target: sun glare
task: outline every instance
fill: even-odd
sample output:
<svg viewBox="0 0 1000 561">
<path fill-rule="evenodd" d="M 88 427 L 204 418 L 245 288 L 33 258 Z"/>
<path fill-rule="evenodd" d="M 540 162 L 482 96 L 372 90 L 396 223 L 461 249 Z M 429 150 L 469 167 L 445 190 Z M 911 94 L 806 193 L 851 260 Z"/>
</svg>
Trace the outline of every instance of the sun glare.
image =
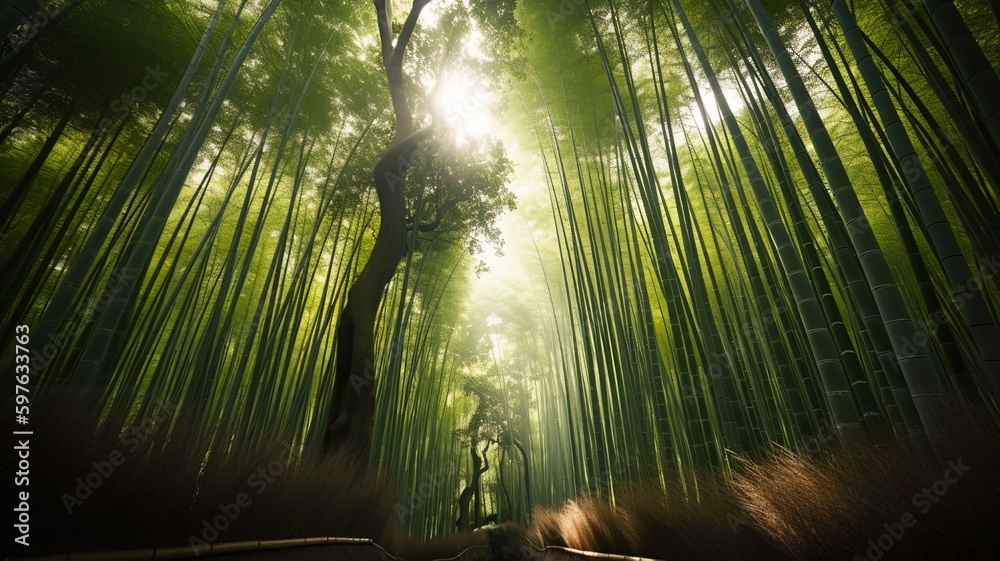
<svg viewBox="0 0 1000 561">
<path fill-rule="evenodd" d="M 461 146 L 473 139 L 480 138 L 490 132 L 494 125 L 491 113 L 491 108 L 494 98 L 486 81 L 475 78 L 463 73 L 450 72 L 441 77 L 442 82 L 438 87 L 433 99 L 438 122 L 446 132 L 446 136 L 451 137 L 457 146 Z"/>
</svg>

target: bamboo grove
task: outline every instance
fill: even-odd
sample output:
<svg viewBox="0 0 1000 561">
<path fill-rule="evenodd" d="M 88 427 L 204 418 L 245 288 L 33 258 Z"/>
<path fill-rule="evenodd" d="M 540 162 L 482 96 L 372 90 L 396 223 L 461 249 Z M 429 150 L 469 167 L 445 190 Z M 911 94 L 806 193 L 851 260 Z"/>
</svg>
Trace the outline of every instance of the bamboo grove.
<svg viewBox="0 0 1000 561">
<path fill-rule="evenodd" d="M 371 376 L 352 384 L 372 384 L 376 394 L 372 463 L 401 486 L 400 522 L 427 536 L 478 526 L 490 514 L 526 521 L 533 506 L 589 493 L 613 494 L 623 482 L 645 480 L 682 487 L 694 501 L 716 473 L 737 469 L 734 458 L 781 446 L 802 453 L 893 436 L 931 459 L 949 446 L 942 403 L 995 411 L 1000 381 L 1000 85 L 997 5 L 981 1 L 541 0 L 433 0 L 434 16 L 418 22 L 407 65 L 417 118 L 440 129 L 407 165 L 407 250 L 379 308 Z M 65 2 L 46 7 L 56 15 L 23 23 L 0 62 L 0 244 L 4 333 L 28 323 L 35 343 L 33 375 L 41 396 L 69 387 L 89 387 L 101 416 L 120 410 L 137 420 L 164 401 L 178 405 L 172 424 L 195 426 L 204 441 L 191 455 L 238 456 L 278 437 L 291 437 L 299 454 L 316 453 L 326 428 L 337 350 L 335 332 L 348 289 L 370 255 L 380 215 L 370 175 L 394 127 L 371 6 L 290 0 Z M 499 131 L 456 139 L 449 108 L 434 103 L 435 83 L 465 72 L 493 92 L 463 99 L 465 113 L 496 112 Z M 399 25 L 408 6 L 393 6 Z"/>
</svg>

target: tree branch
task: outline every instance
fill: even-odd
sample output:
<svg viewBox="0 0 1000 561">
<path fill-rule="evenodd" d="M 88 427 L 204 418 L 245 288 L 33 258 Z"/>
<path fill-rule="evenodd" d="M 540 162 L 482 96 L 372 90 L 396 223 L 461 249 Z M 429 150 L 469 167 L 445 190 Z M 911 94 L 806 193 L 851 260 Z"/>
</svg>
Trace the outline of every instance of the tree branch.
<svg viewBox="0 0 1000 561">
<path fill-rule="evenodd" d="M 414 0 L 412 7 L 396 41 L 395 47 L 393 50 L 390 65 L 396 67 L 401 67 L 403 57 L 405 53 L 405 50 L 415 28 L 416 23 L 423 8 L 428 4 L 430 0 Z"/>
<path fill-rule="evenodd" d="M 404 74 L 402 68 L 402 63 L 406 48 L 414 30 L 421 11 L 430 0 L 414 0 L 413 4 L 394 47 L 392 41 L 391 23 L 386 8 L 386 0 L 373 0 L 377 11 L 383 60 L 391 96 L 396 122 L 396 131 L 390 146 L 409 136 L 413 128 L 413 120 L 412 113 L 407 101 L 404 88 Z"/>
<path fill-rule="evenodd" d="M 446 213 L 452 208 L 458 204 L 468 199 L 468 197 L 459 197 L 448 202 L 440 208 L 439 208 L 433 221 L 426 223 L 421 223 L 417 228 L 417 232 L 431 232 L 435 230 L 439 227 Z M 413 222 L 411 218 L 408 225 L 408 230 L 412 230 Z"/>
<path fill-rule="evenodd" d="M 393 41 L 391 27 L 385 0 L 373 0 L 376 9 L 383 63 L 383 68 L 388 69 L 390 65 L 393 53 Z"/>
</svg>

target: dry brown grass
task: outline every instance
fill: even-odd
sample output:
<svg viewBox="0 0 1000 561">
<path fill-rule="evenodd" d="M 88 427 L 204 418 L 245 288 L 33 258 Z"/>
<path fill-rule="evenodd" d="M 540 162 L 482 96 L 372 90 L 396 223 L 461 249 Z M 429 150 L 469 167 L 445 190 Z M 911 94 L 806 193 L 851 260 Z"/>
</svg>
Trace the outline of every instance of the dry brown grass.
<svg viewBox="0 0 1000 561">
<path fill-rule="evenodd" d="M 556 509 L 536 509 L 528 536 L 533 542 L 676 561 L 698 560 L 867 559 L 1000 559 L 1000 443 L 994 422 L 986 416 L 953 411 L 949 441 L 952 449 L 939 461 L 922 465 L 909 450 L 890 443 L 860 446 L 802 457 L 781 449 L 754 461 L 742 460 L 735 475 L 703 485 L 700 501 L 691 500 L 678 490 L 639 485 L 619 495 L 615 506 L 596 498 L 583 498 Z M 939 495 L 931 487 L 945 476 L 949 463 L 959 461 L 970 469 Z M 899 523 L 907 512 L 915 522 L 910 528 Z M 902 534 L 892 540 L 884 524 Z M 915 499 L 927 487 L 935 501 L 922 496 Z"/>
<path fill-rule="evenodd" d="M 165 424 L 152 430 L 146 443 L 156 443 L 154 452 L 119 438 L 120 421 L 112 420 L 95 433 L 92 421 L 81 417 L 83 408 L 69 399 L 33 408 L 33 435 L 31 441 L 31 506 L 33 555 L 58 552 L 186 546 L 192 537 L 213 542 L 317 536 L 367 537 L 381 541 L 386 535 L 396 498 L 391 485 L 346 455 L 334 455 L 325 459 L 287 463 L 289 452 L 280 439 L 248 454 L 235 457 L 212 455 L 204 459 L 207 446 L 190 427 L 180 426 L 169 439 L 164 439 Z M 79 503 L 70 498 L 88 477 L 99 484 Z M 92 462 L 113 467 L 109 475 L 100 477 Z M 233 503 L 244 503 L 235 516 L 223 514 L 220 503 L 234 514 Z M 107 463 L 116 449 L 121 454 L 118 467 Z M 221 515 L 226 519 L 206 534 L 206 527 Z M 257 471 L 272 469 L 265 477 Z M 73 513 L 65 506 L 68 499 Z"/>
<path fill-rule="evenodd" d="M 780 449 L 754 461 L 741 461 L 733 477 L 700 477 L 699 500 L 691 500 L 679 489 L 637 484 L 618 494 L 615 506 L 599 498 L 581 498 L 557 508 L 537 508 L 525 536 L 533 542 L 676 561 L 690 560 L 855 559 L 867 559 L 866 550 L 886 531 L 883 525 L 898 523 L 903 513 L 912 512 L 917 523 L 887 549 L 881 559 L 998 559 L 997 506 L 1000 502 L 1000 442 L 993 422 L 956 415 L 950 454 L 938 465 L 923 466 L 907 450 L 888 443 L 802 457 Z M 149 442 L 159 442 L 152 454 L 145 448 L 130 452 L 114 430 L 95 431 L 77 404 L 62 399 L 34 409 L 31 466 L 32 554 L 189 545 L 192 536 L 205 539 L 204 529 L 244 492 L 251 501 L 212 541 L 262 540 L 312 536 L 370 537 L 409 561 L 449 556 L 484 539 L 481 532 L 427 542 L 405 535 L 392 521 L 396 495 L 391 484 L 344 455 L 294 463 L 264 485 L 250 481 L 256 471 L 288 457 L 281 440 L 237 457 L 210 456 L 202 462 L 207 444 L 182 425 L 170 439 L 163 439 L 162 427 L 152 432 Z M 125 458 L 70 514 L 64 505 L 64 494 L 74 494 L 79 479 L 95 473 L 92 463 L 105 461 L 115 449 Z M 913 502 L 913 496 L 944 476 L 948 459 L 971 467 L 924 513 Z M 4 470 L 13 471 L 8 454 Z"/>
</svg>

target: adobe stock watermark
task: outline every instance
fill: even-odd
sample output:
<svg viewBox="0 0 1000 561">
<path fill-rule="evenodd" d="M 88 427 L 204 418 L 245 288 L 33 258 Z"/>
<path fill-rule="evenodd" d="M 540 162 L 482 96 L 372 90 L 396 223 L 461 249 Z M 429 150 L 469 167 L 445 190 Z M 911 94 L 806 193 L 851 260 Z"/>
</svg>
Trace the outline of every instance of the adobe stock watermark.
<svg viewBox="0 0 1000 561">
<path fill-rule="evenodd" d="M 262 318 L 262 314 L 259 310 L 254 313 L 249 323 L 237 324 L 233 321 L 227 330 L 221 332 L 217 338 L 221 341 L 227 341 L 231 338 L 245 337 L 256 333 L 261 322 Z"/>
<path fill-rule="evenodd" d="M 145 74 L 139 84 L 114 99 L 110 105 L 110 114 L 103 117 L 91 134 L 87 142 L 88 147 L 94 145 L 115 117 L 123 121 L 138 104 L 146 100 L 150 92 L 158 88 L 163 81 L 169 74 L 161 69 L 158 64 L 155 68 L 147 65 Z"/>
<path fill-rule="evenodd" d="M 981 291 L 988 280 L 994 278 L 1000 270 L 1000 255 L 993 255 L 979 268 L 978 275 L 973 274 L 963 286 L 954 286 L 954 304 L 958 310 L 963 309 L 971 300 L 974 294 Z M 904 340 L 902 344 L 902 350 L 908 354 L 916 354 L 930 342 L 944 324 L 949 322 L 948 318 L 943 309 L 938 309 L 926 320 L 916 322 L 913 336 Z M 893 369 L 898 372 L 900 368 L 896 354 L 891 356 Z"/>
<path fill-rule="evenodd" d="M 371 385 L 375 379 L 375 367 L 371 360 L 365 359 L 365 367 L 361 375 L 353 374 L 350 377 L 350 382 L 355 391 L 356 395 L 361 395 L 361 389 L 362 387 Z"/>
<path fill-rule="evenodd" d="M 381 173 L 392 193 L 404 185 L 407 173 L 411 168 L 429 165 L 433 158 L 436 142 L 427 143 L 433 132 L 429 127 L 413 134 L 410 138 L 420 136 L 416 145 L 408 155 L 401 154 L 397 156 L 396 169 L 389 169 L 380 162 L 376 165 L 375 174 Z"/>
<path fill-rule="evenodd" d="M 138 276 L 134 271 L 117 270 L 112 273 L 108 283 L 108 287 L 92 300 L 90 304 L 79 309 L 75 315 L 62 323 L 58 332 L 47 334 L 49 341 L 44 344 L 33 345 L 31 363 L 34 375 L 40 373 L 50 361 L 62 350 L 73 341 L 73 335 L 81 328 L 93 319 L 106 307 L 113 297 L 123 291 L 126 285 Z"/>
<path fill-rule="evenodd" d="M 38 34 L 41 29 L 45 27 L 62 12 L 65 7 L 73 2 L 53 0 L 39 0 L 37 4 L 39 8 L 29 19 L 22 18 L 22 22 L 18 28 L 7 34 L 6 39 L 13 53 L 17 53 Z"/>
<path fill-rule="evenodd" d="M 923 148 L 921 158 L 907 160 L 901 164 L 904 178 L 911 183 L 925 175 L 930 166 L 924 166 L 922 159 L 927 158 L 932 165 L 948 165 L 941 154 L 960 145 L 961 141 L 961 136 L 954 126 L 946 127 L 937 127 L 934 131 L 940 146 L 929 150 Z M 872 226 L 863 209 L 859 207 L 856 212 L 861 216 L 858 220 L 845 224 L 849 234 L 855 234 L 871 230 Z M 906 189 L 905 184 L 898 179 L 892 178 L 892 189 L 885 193 L 885 205 L 891 207 L 899 203 L 900 199 L 899 193 Z"/>
<path fill-rule="evenodd" d="M 371 360 L 366 358 L 364 362 L 364 369 L 361 375 L 356 374 L 352 374 L 349 379 L 351 385 L 357 395 L 361 395 L 361 389 L 374 383 L 376 375 L 376 369 L 374 364 Z M 403 341 L 398 340 L 392 344 L 391 352 L 398 353 L 402 353 L 403 345 Z"/>
<path fill-rule="evenodd" d="M 885 532 L 878 537 L 867 541 L 868 547 L 864 556 L 857 554 L 852 557 L 852 561 L 878 561 L 899 541 L 904 537 L 908 529 L 913 527 L 919 522 L 913 511 L 907 511 L 900 516 L 898 521 L 887 522 L 882 525 Z M 972 468 L 963 464 L 959 457 L 956 461 L 948 461 L 948 467 L 942 477 L 923 489 L 912 497 L 911 504 L 921 515 L 926 515 L 941 498 L 949 491 L 950 487 L 958 482 Z"/>
<path fill-rule="evenodd" d="M 606 466 L 601 467 L 595 477 L 594 482 L 590 485 L 591 491 L 600 494 L 604 494 L 610 490 L 614 482 L 619 482 L 625 480 L 634 469 L 639 467 L 639 457 L 635 454 L 630 453 L 622 457 L 617 457 Z"/>
<path fill-rule="evenodd" d="M 723 8 L 717 12 L 717 17 L 709 20 L 700 28 L 699 36 L 704 37 L 710 35 L 720 38 L 725 38 L 729 35 L 726 28 L 736 23 L 736 14 L 727 8 Z"/>
<path fill-rule="evenodd" d="M 893 16 L 892 21 L 892 25 L 894 29 L 901 29 L 905 25 L 909 26 L 906 18 L 916 18 L 921 16 L 921 3 L 914 0 L 898 3 L 892 2 L 890 9 Z"/>
<path fill-rule="evenodd" d="M 560 0 L 554 10 L 550 9 L 545 12 L 545 15 L 549 24 L 552 25 L 566 20 L 567 17 L 572 15 L 585 4 L 586 0 Z"/>
<path fill-rule="evenodd" d="M 218 503 L 218 514 L 202 521 L 200 535 L 191 534 L 188 540 L 191 548 L 195 555 L 199 554 L 202 548 L 218 540 L 253 502 L 251 493 L 247 491 L 241 491 L 228 503 Z M 282 442 L 281 454 L 278 459 L 273 460 L 259 467 L 246 478 L 246 486 L 253 490 L 253 495 L 261 495 L 279 477 L 285 473 L 292 461 L 291 443 L 286 440 Z"/>
<path fill-rule="evenodd" d="M 961 136 L 953 125 L 948 127 L 938 127 L 934 131 L 940 145 L 939 149 L 923 150 L 922 157 L 926 157 L 933 164 L 946 164 L 941 156 L 942 152 L 955 148 L 961 141 Z M 927 171 L 920 157 L 915 160 L 909 159 L 902 163 L 903 177 L 911 183 L 919 179 Z M 868 219 L 863 207 L 858 207 L 855 212 L 860 216 L 857 220 L 845 224 L 848 234 L 856 234 L 872 230 L 872 225 Z M 892 181 L 892 189 L 885 193 L 885 205 L 890 207 L 899 203 L 900 199 L 899 193 L 905 189 L 905 185 L 895 177 Z"/>
<path fill-rule="evenodd" d="M 445 485 L 448 481 L 448 473 L 453 472 L 454 466 L 450 465 L 443 468 L 439 469 L 424 477 L 421 483 L 412 490 L 408 499 L 404 501 L 397 502 L 394 507 L 394 511 L 399 522 L 403 523 L 406 519 L 424 506 L 425 501 L 432 497 L 433 493 Z"/>
<path fill-rule="evenodd" d="M 494 98 L 482 77 L 478 76 L 470 82 L 461 94 L 448 96 L 447 100 L 439 101 L 439 107 L 436 113 L 443 123 L 439 128 L 438 134 L 446 141 L 455 144 L 460 144 L 465 131 L 470 129 L 472 120 L 478 115 L 489 110 L 489 105 Z"/>
<path fill-rule="evenodd" d="M 76 486 L 71 493 L 63 493 L 61 498 L 68 514 L 72 515 L 77 508 L 83 505 L 103 483 L 114 475 L 116 468 L 124 464 L 128 457 L 117 446 L 103 458 L 92 462 L 88 473 L 76 478 Z M 147 441 L 155 428 L 168 418 L 176 408 L 176 403 L 159 401 L 150 415 L 135 423 L 122 433 L 119 439 L 120 447 L 125 448 L 128 453 L 134 453 L 139 449 L 141 444 Z"/>
</svg>

